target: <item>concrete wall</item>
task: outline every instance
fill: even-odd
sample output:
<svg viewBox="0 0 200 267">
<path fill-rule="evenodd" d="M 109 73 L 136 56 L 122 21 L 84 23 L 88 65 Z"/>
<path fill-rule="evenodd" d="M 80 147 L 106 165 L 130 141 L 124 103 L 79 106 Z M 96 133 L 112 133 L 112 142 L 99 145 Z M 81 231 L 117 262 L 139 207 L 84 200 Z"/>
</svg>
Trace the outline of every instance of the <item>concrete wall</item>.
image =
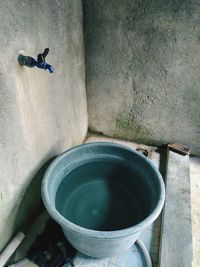
<svg viewBox="0 0 200 267">
<path fill-rule="evenodd" d="M 89 117 L 90 129 L 109 135 L 151 144 L 161 144 L 169 142 L 177 142 L 190 144 L 193 153 L 200 154 L 200 45 L 200 2 L 189 0 L 158 1 L 138 0 L 83 0 L 84 6 L 84 20 L 86 55 L 86 74 Z"/>
<path fill-rule="evenodd" d="M 44 170 L 48 164 L 44 165 L 49 159 L 72 146 L 79 144 L 84 140 L 87 129 L 87 119 L 84 68 L 84 58 L 82 28 L 82 17 L 81 0 L 31 0 L 27 1 L 17 0 L 9 0 L 0 2 L 0 23 L 1 27 L 0 50 L 0 172 L 0 250 L 16 230 L 30 217 L 38 206 L 40 195 L 40 183 Z M 50 47 L 50 53 L 46 60 L 55 67 L 56 73 L 50 74 L 46 71 L 33 68 L 20 67 L 17 61 L 18 50 L 24 49 L 29 55 L 35 56 L 46 47 Z"/>
</svg>

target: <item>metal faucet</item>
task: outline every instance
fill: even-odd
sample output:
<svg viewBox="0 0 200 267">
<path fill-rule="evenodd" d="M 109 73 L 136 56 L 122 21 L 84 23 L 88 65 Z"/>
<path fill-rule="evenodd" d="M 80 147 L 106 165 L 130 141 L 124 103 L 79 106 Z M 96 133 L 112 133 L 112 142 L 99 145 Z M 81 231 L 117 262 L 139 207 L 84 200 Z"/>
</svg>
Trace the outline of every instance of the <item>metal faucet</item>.
<svg viewBox="0 0 200 267">
<path fill-rule="evenodd" d="M 45 48 L 44 52 L 42 54 L 38 54 L 37 59 L 36 61 L 33 57 L 27 56 L 22 55 L 24 54 L 19 54 L 18 58 L 17 58 L 20 65 L 21 66 L 26 66 L 32 68 L 30 67 L 35 67 L 46 70 L 46 69 L 51 73 L 55 72 L 54 71 L 54 67 L 49 64 L 45 62 L 45 59 L 49 52 L 49 48 Z"/>
</svg>

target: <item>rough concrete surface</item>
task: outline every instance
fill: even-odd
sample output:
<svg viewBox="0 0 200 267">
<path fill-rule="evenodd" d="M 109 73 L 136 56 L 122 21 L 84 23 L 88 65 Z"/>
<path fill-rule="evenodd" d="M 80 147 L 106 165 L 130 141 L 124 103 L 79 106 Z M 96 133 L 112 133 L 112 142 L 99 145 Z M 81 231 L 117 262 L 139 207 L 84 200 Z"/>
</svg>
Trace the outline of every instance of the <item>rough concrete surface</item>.
<svg viewBox="0 0 200 267">
<path fill-rule="evenodd" d="M 113 136 L 145 143 L 158 145 L 170 142 L 177 142 L 189 144 L 194 154 L 200 154 L 200 111 L 199 107 L 200 99 L 200 32 L 199 28 L 200 20 L 200 1 L 184 0 L 157 1 L 139 0 L 83 0 L 84 8 L 84 20 L 86 59 L 86 73 L 89 119 L 89 126 L 92 131 L 102 132 L 106 135 Z"/>
<path fill-rule="evenodd" d="M 30 217 L 38 205 L 40 197 L 40 184 L 43 173 L 48 164 L 44 165 L 48 160 L 70 147 L 79 144 L 84 140 L 87 129 L 87 119 L 85 85 L 83 40 L 82 29 L 82 9 L 80 0 L 51 0 L 35 1 L 9 0 L 0 2 L 0 21 L 1 27 L 0 50 L 0 129 L 0 168 L 1 172 L 0 179 L 0 250 L 8 240 L 25 221 L 30 221 Z M 40 69 L 20 67 L 17 61 L 18 51 L 22 49 L 26 54 L 34 57 L 46 47 L 50 47 L 50 52 L 47 58 L 47 62 L 53 65 L 56 71 L 52 74 Z"/>
</svg>

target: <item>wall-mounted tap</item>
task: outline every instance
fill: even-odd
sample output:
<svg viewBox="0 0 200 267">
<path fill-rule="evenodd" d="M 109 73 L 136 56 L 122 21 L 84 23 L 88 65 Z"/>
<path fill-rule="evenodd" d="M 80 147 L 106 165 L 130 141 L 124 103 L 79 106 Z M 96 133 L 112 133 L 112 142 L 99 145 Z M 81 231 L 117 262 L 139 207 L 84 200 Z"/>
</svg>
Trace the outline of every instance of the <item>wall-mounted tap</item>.
<svg viewBox="0 0 200 267">
<path fill-rule="evenodd" d="M 33 57 L 22 55 L 24 54 L 19 54 L 18 59 L 18 63 L 19 61 L 20 66 L 35 67 L 46 70 L 46 69 L 51 73 L 55 72 L 54 71 L 54 68 L 49 64 L 45 62 L 45 59 L 49 52 L 49 48 L 45 48 L 44 52 L 42 54 L 38 54 L 37 59 L 36 61 Z"/>
</svg>

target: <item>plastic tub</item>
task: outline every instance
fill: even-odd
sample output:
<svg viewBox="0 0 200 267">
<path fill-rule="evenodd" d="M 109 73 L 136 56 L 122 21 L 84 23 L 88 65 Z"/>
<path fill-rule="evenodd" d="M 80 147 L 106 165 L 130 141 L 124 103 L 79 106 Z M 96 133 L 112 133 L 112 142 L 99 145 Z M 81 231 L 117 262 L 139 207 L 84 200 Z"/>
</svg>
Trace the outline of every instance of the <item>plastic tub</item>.
<svg viewBox="0 0 200 267">
<path fill-rule="evenodd" d="M 140 153 L 128 147 L 112 143 L 95 142 L 78 146 L 67 151 L 55 159 L 46 172 L 42 184 L 42 194 L 43 200 L 48 212 L 55 221 L 60 224 L 67 239 L 77 250 L 89 256 L 99 258 L 111 257 L 123 252 L 131 247 L 139 236 L 140 232 L 144 229 L 156 219 L 160 213 L 164 204 L 165 192 L 163 180 L 159 172 L 152 162 Z"/>
</svg>

